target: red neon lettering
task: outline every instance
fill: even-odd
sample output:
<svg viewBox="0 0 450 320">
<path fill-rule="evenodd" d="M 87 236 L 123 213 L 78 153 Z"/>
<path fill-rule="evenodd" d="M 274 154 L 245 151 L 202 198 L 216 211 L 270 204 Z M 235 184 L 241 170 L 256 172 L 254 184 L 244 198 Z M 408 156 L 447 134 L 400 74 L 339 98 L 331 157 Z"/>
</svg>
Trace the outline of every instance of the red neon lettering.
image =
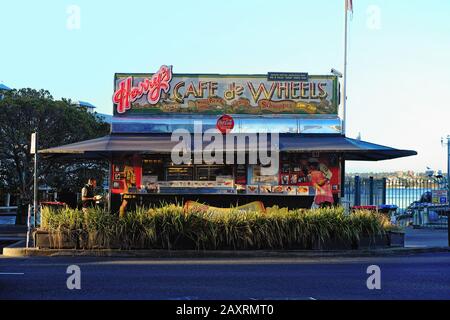
<svg viewBox="0 0 450 320">
<path fill-rule="evenodd" d="M 131 109 L 131 104 L 144 95 L 147 94 L 147 99 L 150 104 L 155 105 L 160 101 L 162 92 L 168 93 L 170 86 L 170 82 L 172 79 L 172 71 L 171 67 L 165 66 L 161 66 L 158 72 L 153 75 L 150 80 L 147 78 L 142 81 L 135 87 L 132 86 L 133 81 L 133 77 L 129 77 L 119 83 L 119 87 L 113 95 L 113 101 L 117 106 L 117 113 L 123 113 L 130 109 Z"/>
</svg>

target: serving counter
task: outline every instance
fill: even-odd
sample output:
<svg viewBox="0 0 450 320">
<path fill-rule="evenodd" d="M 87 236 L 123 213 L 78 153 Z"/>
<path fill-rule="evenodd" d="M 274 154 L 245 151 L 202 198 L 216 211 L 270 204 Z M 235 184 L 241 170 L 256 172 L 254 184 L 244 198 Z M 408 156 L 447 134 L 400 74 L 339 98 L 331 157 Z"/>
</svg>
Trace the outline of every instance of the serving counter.
<svg viewBox="0 0 450 320">
<path fill-rule="evenodd" d="M 279 194 L 264 195 L 256 194 L 239 194 L 235 193 L 219 194 L 209 193 L 211 194 L 190 193 L 181 194 L 177 193 L 125 193 L 120 195 L 112 194 L 112 208 L 113 212 L 126 211 L 132 210 L 138 206 L 148 207 L 157 206 L 164 204 L 177 204 L 182 205 L 188 201 L 194 201 L 217 207 L 229 208 L 230 205 L 235 206 L 244 205 L 256 201 L 261 201 L 265 207 L 279 206 L 280 207 L 286 207 L 290 209 L 307 208 L 311 207 L 315 196 L 298 196 Z M 338 200 L 336 195 L 336 201 Z"/>
</svg>

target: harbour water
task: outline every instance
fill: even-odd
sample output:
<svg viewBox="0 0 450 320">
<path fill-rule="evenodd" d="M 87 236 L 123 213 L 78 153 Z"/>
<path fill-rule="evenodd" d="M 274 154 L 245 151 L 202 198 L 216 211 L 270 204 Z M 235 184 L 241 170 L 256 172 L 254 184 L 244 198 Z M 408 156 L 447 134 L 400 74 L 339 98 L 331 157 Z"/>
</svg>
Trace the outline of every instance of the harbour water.
<svg viewBox="0 0 450 320">
<path fill-rule="evenodd" d="M 411 203 L 415 201 L 419 201 L 422 195 L 426 192 L 433 190 L 430 188 L 386 188 L 386 204 L 392 204 L 398 206 L 399 209 L 406 209 Z"/>
</svg>

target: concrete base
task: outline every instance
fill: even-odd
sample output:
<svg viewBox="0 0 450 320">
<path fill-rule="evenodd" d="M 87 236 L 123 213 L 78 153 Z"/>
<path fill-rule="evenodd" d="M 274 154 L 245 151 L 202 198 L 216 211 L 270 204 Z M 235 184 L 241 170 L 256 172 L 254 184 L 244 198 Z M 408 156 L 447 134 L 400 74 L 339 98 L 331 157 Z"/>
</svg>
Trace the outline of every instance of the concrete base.
<svg viewBox="0 0 450 320">
<path fill-rule="evenodd" d="M 329 257 L 356 257 L 379 256 L 406 255 L 421 253 L 440 252 L 450 252 L 450 247 L 418 248 L 396 248 L 365 250 L 347 250 L 325 251 L 303 251 L 299 250 L 275 251 L 216 251 L 168 250 L 116 250 L 112 249 L 94 250 L 54 249 L 46 249 L 15 247 L 10 247 L 3 248 L 3 255 L 7 257 L 18 257 L 41 256 L 51 257 L 62 256 L 106 257 L 135 257 L 158 258 L 297 258 L 308 257 L 312 258 Z"/>
</svg>

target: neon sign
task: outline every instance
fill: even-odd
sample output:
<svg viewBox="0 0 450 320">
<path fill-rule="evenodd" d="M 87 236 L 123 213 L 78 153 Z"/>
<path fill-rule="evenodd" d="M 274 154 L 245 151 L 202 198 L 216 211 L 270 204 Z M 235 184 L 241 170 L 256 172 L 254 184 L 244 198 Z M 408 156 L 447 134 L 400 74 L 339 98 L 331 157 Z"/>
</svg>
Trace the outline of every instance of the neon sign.
<svg viewBox="0 0 450 320">
<path fill-rule="evenodd" d="M 241 114 L 255 115 L 274 114 L 318 114 L 337 115 L 339 100 L 339 87 L 338 78 L 333 75 L 309 75 L 304 79 L 296 79 L 273 77 L 266 75 L 231 75 L 209 74 L 172 74 L 172 66 L 162 66 L 156 74 L 115 74 L 115 89 L 113 97 L 115 115 L 159 115 L 164 114 L 168 115 L 179 114 L 189 115 L 202 114 L 206 115 Z"/>
<path fill-rule="evenodd" d="M 117 112 L 121 114 L 124 113 L 131 108 L 131 104 L 146 94 L 147 96 L 147 100 L 151 105 L 155 105 L 160 101 L 162 92 L 167 93 L 170 88 L 170 82 L 172 79 L 172 67 L 164 65 L 160 67 L 159 71 L 150 78 L 146 78 L 133 87 L 133 77 L 131 76 L 120 82 L 113 96 L 113 101 L 117 106 Z"/>
</svg>

